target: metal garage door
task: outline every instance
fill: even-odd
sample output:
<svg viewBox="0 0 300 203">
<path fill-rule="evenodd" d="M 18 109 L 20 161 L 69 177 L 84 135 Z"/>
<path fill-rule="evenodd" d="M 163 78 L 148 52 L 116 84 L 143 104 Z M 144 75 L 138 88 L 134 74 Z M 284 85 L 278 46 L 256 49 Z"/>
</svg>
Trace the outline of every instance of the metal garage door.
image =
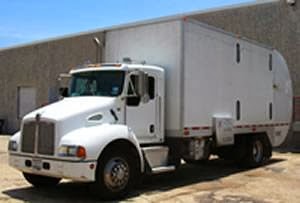
<svg viewBox="0 0 300 203">
<path fill-rule="evenodd" d="M 32 87 L 18 87 L 18 118 L 22 118 L 22 117 L 36 108 L 36 88 Z"/>
</svg>

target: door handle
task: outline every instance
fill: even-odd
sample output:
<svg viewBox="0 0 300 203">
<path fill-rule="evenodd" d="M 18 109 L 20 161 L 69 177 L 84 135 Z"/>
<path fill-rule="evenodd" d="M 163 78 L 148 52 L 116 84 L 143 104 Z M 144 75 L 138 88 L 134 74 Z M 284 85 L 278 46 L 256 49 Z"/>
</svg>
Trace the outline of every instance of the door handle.
<svg viewBox="0 0 300 203">
<path fill-rule="evenodd" d="M 154 123 L 153 125 L 152 123 L 149 127 L 149 129 L 150 133 L 154 133 L 155 129 Z"/>
</svg>

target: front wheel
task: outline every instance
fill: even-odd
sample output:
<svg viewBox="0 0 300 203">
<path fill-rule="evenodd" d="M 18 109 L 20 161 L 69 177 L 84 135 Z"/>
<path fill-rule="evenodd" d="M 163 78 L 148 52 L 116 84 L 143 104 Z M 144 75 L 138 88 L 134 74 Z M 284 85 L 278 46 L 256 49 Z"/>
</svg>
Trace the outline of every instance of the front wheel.
<svg viewBox="0 0 300 203">
<path fill-rule="evenodd" d="M 105 152 L 103 156 L 99 159 L 97 168 L 96 181 L 93 185 L 92 188 L 93 193 L 103 199 L 115 199 L 120 198 L 126 195 L 134 184 L 136 178 L 134 177 L 138 174 L 137 164 L 134 159 L 129 153 L 118 151 L 118 149 L 113 150 L 109 150 Z"/>
<path fill-rule="evenodd" d="M 61 179 L 59 178 L 50 177 L 38 175 L 26 173 L 24 171 L 23 175 L 27 181 L 35 187 L 39 188 L 44 187 L 48 187 L 55 186 L 59 183 Z"/>
</svg>

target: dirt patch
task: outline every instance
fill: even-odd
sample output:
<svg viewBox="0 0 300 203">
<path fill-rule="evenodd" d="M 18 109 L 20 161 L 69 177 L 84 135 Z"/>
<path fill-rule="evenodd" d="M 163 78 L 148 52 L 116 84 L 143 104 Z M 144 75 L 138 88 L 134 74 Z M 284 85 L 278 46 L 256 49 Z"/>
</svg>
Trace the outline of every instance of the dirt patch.
<svg viewBox="0 0 300 203">
<path fill-rule="evenodd" d="M 238 203 L 242 202 L 247 203 L 267 203 L 264 201 L 255 199 L 255 198 L 244 196 L 219 196 L 212 192 L 207 193 L 209 194 L 205 194 L 197 196 L 194 198 L 196 202 L 207 203 L 225 203 L 223 202 L 230 203 Z"/>
</svg>

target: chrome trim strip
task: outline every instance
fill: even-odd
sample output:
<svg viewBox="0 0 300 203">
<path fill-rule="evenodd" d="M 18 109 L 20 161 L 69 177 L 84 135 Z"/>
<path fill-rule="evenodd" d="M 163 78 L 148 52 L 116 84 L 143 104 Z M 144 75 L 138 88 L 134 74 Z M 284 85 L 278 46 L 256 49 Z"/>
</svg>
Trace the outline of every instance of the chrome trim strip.
<svg viewBox="0 0 300 203">
<path fill-rule="evenodd" d="M 97 160 L 92 160 L 94 159 L 88 160 L 70 160 L 55 158 L 50 158 L 46 157 L 48 158 L 37 156 L 32 156 L 20 154 L 14 153 L 9 153 L 10 156 L 14 156 L 28 158 L 32 159 L 35 158 L 39 158 L 45 161 L 49 160 L 50 161 L 59 161 L 64 162 L 79 163 L 93 162 L 97 162 Z"/>
</svg>

